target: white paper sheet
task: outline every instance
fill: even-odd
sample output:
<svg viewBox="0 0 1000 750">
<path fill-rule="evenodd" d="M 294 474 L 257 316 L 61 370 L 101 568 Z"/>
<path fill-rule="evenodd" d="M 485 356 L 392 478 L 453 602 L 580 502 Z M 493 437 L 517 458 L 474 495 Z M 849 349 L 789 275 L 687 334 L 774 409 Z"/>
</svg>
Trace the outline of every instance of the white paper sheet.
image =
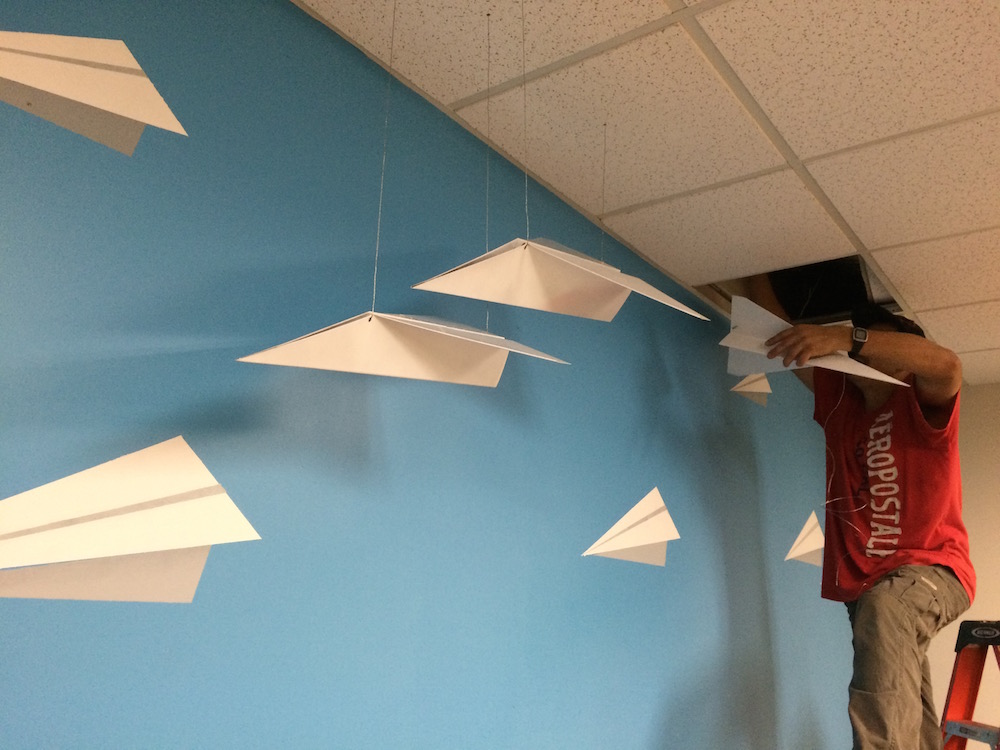
<svg viewBox="0 0 1000 750">
<path fill-rule="evenodd" d="M 765 373 L 803 368 L 795 364 L 785 367 L 780 359 L 769 359 L 766 355 L 769 349 L 764 342 L 780 332 L 790 327 L 789 323 L 743 297 L 734 296 L 732 300 L 732 331 L 719 343 L 729 348 L 728 370 L 730 374 L 743 376 L 761 372 Z M 852 359 L 843 351 L 834 354 L 813 358 L 803 367 L 819 367 L 900 385 L 908 384 Z"/>
<path fill-rule="evenodd" d="M 185 131 L 140 67 L 123 41 L 61 36 L 23 32 L 0 31 L 0 100 L 128 155 L 133 153 L 146 125 L 150 125 L 183 135 Z"/>
<path fill-rule="evenodd" d="M 369 312 L 276 346 L 239 359 L 244 362 L 340 371 L 491 387 L 497 386 L 510 352 L 563 364 L 564 361 L 523 345 L 480 330 L 428 318 Z"/>
<path fill-rule="evenodd" d="M 0 570 L 0 596 L 8 598 L 63 599 L 76 600 L 177 603 L 190 603 L 193 599 L 211 547 L 193 548 L 153 552 Z"/>
<path fill-rule="evenodd" d="M 755 402 L 762 406 L 766 406 L 768 394 L 772 393 L 772 390 L 765 374 L 761 373 L 756 373 L 747 376 L 734 386 L 730 390 Z"/>
<path fill-rule="evenodd" d="M 527 240 L 518 238 L 438 276 L 417 284 L 413 288 L 604 321 L 612 320 L 632 291 L 700 319 L 706 318 L 640 279 L 546 239 Z"/>
<path fill-rule="evenodd" d="M 676 528 L 657 488 L 655 487 L 589 548 L 581 556 L 594 555 L 660 566 L 665 566 L 667 541 L 680 538 Z"/>
<path fill-rule="evenodd" d="M 823 560 L 823 551 L 826 542 L 816 514 L 814 510 L 809 517 L 784 560 L 796 560 L 821 567 Z"/>
<path fill-rule="evenodd" d="M 210 545 L 253 540 L 261 538 L 183 439 L 178 437 L 0 501 L 0 596 L 32 596 L 49 599 L 45 592 L 60 592 L 59 598 L 107 598 L 117 592 L 130 601 L 191 601 L 182 597 L 194 594 Z M 104 563 L 82 564 L 100 559 Z M 157 552 L 151 559 L 142 556 Z M 202 552 L 176 552 L 198 549 Z"/>
</svg>

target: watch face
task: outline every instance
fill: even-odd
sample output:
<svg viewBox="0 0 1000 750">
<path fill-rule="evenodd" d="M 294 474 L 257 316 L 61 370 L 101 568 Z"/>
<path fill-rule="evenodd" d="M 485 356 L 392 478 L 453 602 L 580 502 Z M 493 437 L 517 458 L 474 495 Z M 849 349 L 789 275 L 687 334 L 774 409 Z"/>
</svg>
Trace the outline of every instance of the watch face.
<svg viewBox="0 0 1000 750">
<path fill-rule="evenodd" d="M 865 328 L 855 327 L 852 330 L 852 345 L 851 349 L 848 353 L 852 358 L 856 358 L 860 356 L 860 351 L 868 339 L 868 332 Z"/>
</svg>

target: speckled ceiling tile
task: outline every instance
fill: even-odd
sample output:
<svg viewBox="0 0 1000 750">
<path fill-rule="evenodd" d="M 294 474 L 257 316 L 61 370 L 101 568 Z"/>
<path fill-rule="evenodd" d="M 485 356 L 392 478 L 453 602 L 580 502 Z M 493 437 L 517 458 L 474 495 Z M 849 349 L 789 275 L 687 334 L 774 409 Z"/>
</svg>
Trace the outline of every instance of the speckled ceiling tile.
<svg viewBox="0 0 1000 750">
<path fill-rule="evenodd" d="M 727 4 L 699 15 L 698 20 L 797 154 L 804 158 L 1000 107 L 1000 16 L 996 0 L 881 0 L 831 0 L 827 2 L 804 2 L 800 0 L 748 0 Z"/>
<path fill-rule="evenodd" d="M 1000 299 L 1000 228 L 955 237 L 893 248 L 873 253 L 874 260 L 906 301 L 909 306 L 916 311 Z"/>
<path fill-rule="evenodd" d="M 520 88 L 493 98 L 490 108 L 490 138 L 517 159 L 524 159 L 524 116 L 527 112 L 528 158 L 533 171 L 591 213 L 601 213 L 604 126 L 607 122 L 607 163 L 604 207 L 609 210 L 675 194 L 784 164 L 782 158 L 704 60 L 681 27 L 672 26 L 528 84 L 526 105 Z M 488 131 L 485 101 L 459 111 L 459 115 L 484 135 Z"/>
<path fill-rule="evenodd" d="M 522 68 L 532 70 L 670 14 L 661 0 L 637 0 L 627 3 L 610 0 L 525 0 L 522 38 L 522 0 L 490 0 L 476 3 L 459 0 L 396 0 L 395 5 L 395 40 L 392 46 L 392 68 L 421 89 L 442 106 L 487 89 L 486 49 L 490 48 L 489 78 L 491 86 L 522 76 Z M 329 21 L 332 26 L 388 64 L 394 0 L 300 0 Z"/>
<path fill-rule="evenodd" d="M 991 349 L 1000 349 L 1000 300 L 937 310 L 924 311 L 916 316 L 931 338 L 959 353 L 974 352 Z"/>
<path fill-rule="evenodd" d="M 861 148 L 809 163 L 807 168 L 869 249 L 927 240 L 1000 225 L 1000 115 L 995 115 Z"/>
<path fill-rule="evenodd" d="M 608 226 L 628 242 L 641 249 L 656 264 L 684 282 L 696 285 L 742 277 L 752 274 L 850 255 L 855 251 L 847 239 L 791 170 L 783 171 L 608 218 Z"/>
<path fill-rule="evenodd" d="M 392 32 L 393 0 L 366 0 L 362 2 L 355 0 L 294 0 L 297 4 L 308 9 L 339 33 L 375 57 L 387 62 L 390 55 Z"/>
</svg>

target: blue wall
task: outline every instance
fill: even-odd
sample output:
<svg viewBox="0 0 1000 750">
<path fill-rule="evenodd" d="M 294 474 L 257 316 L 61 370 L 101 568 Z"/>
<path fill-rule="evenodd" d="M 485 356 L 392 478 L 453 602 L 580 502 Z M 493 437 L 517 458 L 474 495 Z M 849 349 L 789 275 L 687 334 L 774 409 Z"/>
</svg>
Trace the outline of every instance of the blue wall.
<svg viewBox="0 0 1000 750">
<path fill-rule="evenodd" d="M 0 104 L 0 493 L 3 498 L 182 434 L 263 537 L 263 541 L 214 547 L 193 605 L 158 605 L 0 600 L 0 746 L 16 748 L 206 747 L 443 748 L 837 748 L 849 744 L 845 710 L 849 644 L 842 608 L 818 599 L 819 569 L 781 560 L 822 493 L 822 448 L 805 391 L 778 376 L 766 411 L 732 394 L 719 341 L 729 324 L 610 239 L 603 240 L 604 258 L 716 318 L 705 324 L 634 295 L 611 324 L 489 305 L 489 329 L 570 361 L 570 367 L 512 356 L 497 390 L 236 363 L 236 358 L 370 309 L 387 74 L 286 0 L 174 3 L 128 0 L 5 0 L 1 25 L 12 30 L 124 39 L 191 137 L 147 128 L 132 159 Z M 381 312 L 428 314 L 484 328 L 487 304 L 411 290 L 410 286 L 485 251 L 485 146 L 407 89 L 392 84 L 377 305 Z M 665 569 L 579 555 L 653 486 L 659 486 L 682 538 L 669 544 Z M 601 231 L 534 183 L 529 196 L 532 232 L 598 256 Z M 523 175 L 495 155 L 490 168 L 490 246 L 524 234 Z"/>
</svg>

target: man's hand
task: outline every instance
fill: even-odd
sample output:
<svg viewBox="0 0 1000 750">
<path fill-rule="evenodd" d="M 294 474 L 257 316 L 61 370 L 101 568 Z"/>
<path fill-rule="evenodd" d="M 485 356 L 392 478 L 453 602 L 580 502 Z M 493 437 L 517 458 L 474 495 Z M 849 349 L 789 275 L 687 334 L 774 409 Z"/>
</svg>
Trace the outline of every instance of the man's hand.
<svg viewBox="0 0 1000 750">
<path fill-rule="evenodd" d="M 850 350 L 852 343 L 850 329 L 844 326 L 828 326 L 800 324 L 792 326 L 769 339 L 764 343 L 770 348 L 767 354 L 768 358 L 780 358 L 786 368 L 794 364 L 800 367 L 805 366 L 813 358 Z"/>
</svg>

